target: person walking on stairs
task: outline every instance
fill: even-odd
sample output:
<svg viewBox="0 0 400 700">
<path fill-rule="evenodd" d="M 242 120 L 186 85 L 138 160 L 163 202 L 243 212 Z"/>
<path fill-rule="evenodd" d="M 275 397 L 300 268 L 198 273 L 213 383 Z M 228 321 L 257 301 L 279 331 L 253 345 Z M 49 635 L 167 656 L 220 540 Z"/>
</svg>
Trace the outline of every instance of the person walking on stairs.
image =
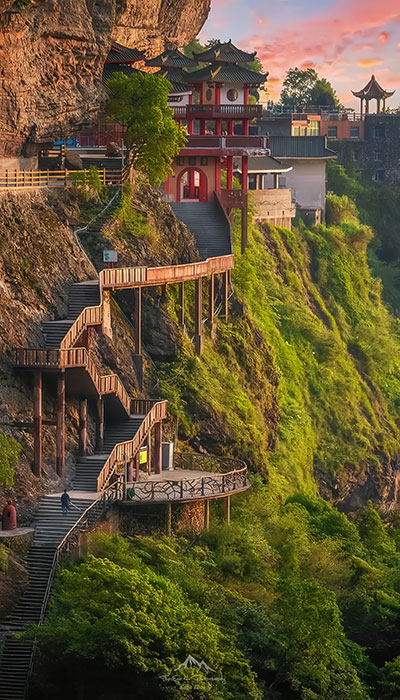
<svg viewBox="0 0 400 700">
<path fill-rule="evenodd" d="M 61 503 L 62 513 L 67 514 L 72 504 L 71 499 L 66 489 L 65 489 L 62 495 L 61 496 Z"/>
</svg>

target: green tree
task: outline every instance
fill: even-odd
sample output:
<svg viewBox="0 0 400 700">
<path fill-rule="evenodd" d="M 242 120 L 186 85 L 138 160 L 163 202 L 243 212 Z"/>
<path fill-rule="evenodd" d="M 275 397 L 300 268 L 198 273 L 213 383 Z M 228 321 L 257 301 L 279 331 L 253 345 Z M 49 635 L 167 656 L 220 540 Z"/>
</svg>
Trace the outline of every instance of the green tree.
<svg viewBox="0 0 400 700">
<path fill-rule="evenodd" d="M 109 118 L 114 120 L 126 127 L 125 143 L 128 151 L 127 160 L 127 166 L 132 166 L 146 176 L 153 184 L 158 185 L 165 181 L 171 169 L 171 164 L 174 158 L 185 144 L 186 140 L 184 129 L 177 124 L 173 117 L 173 111 L 168 106 L 168 95 L 171 89 L 171 84 L 161 76 L 149 74 L 136 73 L 128 77 L 121 73 L 115 73 L 108 83 L 110 97 L 107 109 Z"/>
<path fill-rule="evenodd" d="M 15 438 L 8 438 L 5 434 L 0 434 L 0 485 L 9 486 L 13 485 L 14 475 L 14 467 L 19 457 L 22 447 Z"/>
<path fill-rule="evenodd" d="M 318 78 L 312 90 L 311 95 L 311 103 L 316 104 L 321 104 L 321 106 L 324 104 L 323 99 L 325 95 L 330 95 L 333 99 L 334 105 L 337 107 L 341 106 L 341 104 L 334 89 L 331 84 L 327 79 L 323 78 Z"/>
<path fill-rule="evenodd" d="M 310 104 L 312 92 L 318 80 L 318 73 L 312 68 L 304 69 L 302 70 L 296 67 L 296 68 L 288 70 L 286 77 L 283 83 L 283 88 L 281 94 L 281 102 L 285 105 L 305 105 Z"/>
</svg>

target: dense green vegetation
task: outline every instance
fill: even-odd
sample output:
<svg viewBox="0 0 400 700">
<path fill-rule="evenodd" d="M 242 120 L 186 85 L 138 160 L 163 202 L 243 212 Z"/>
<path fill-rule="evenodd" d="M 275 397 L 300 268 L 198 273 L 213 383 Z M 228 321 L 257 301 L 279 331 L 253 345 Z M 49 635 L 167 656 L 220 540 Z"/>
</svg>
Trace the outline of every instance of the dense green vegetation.
<svg viewBox="0 0 400 700">
<path fill-rule="evenodd" d="M 346 167 L 328 161 L 328 189 L 340 196 L 345 195 L 354 203 L 358 210 L 361 222 L 371 226 L 375 234 L 368 248 L 368 260 L 374 275 L 380 278 L 383 284 L 383 297 L 398 317 L 400 311 L 400 221 L 398 213 L 400 209 L 400 187 L 391 185 L 365 185 L 358 180 L 353 161 Z"/>
<path fill-rule="evenodd" d="M 54 697 L 54 682 L 63 677 L 63 687 L 57 689 L 57 697 L 86 697 L 90 685 L 93 697 L 123 698 L 134 687 L 136 697 L 171 698 L 175 700 L 270 699 L 338 700 L 397 699 L 400 694 L 399 668 L 400 618 L 400 523 L 398 514 L 381 517 L 370 503 L 351 521 L 321 499 L 296 495 L 279 508 L 271 505 L 267 488 L 256 478 L 253 493 L 234 502 L 234 522 L 229 525 L 219 523 L 216 514 L 213 528 L 198 538 L 135 537 L 131 540 L 95 534 L 90 543 L 90 555 L 75 568 L 60 573 L 48 619 L 37 633 L 44 653 L 40 698 Z M 213 667 L 214 673 L 179 666 L 189 654 Z"/>
<path fill-rule="evenodd" d="M 14 476 L 14 467 L 18 460 L 22 447 L 16 439 L 7 437 L 6 435 L 0 433 L 0 485 L 6 486 L 10 486 L 13 484 Z"/>
<path fill-rule="evenodd" d="M 398 447 L 398 424 L 400 404 L 400 379 L 398 326 L 381 301 L 381 283 L 372 277 L 367 262 L 366 249 L 373 232 L 359 222 L 356 210 L 349 200 L 331 197 L 330 210 L 336 225 L 322 225 L 309 230 L 300 222 L 292 232 L 266 225 L 260 229 L 249 222 L 249 247 L 244 255 L 240 257 L 240 227 L 238 219 L 234 227 L 236 262 L 233 281 L 237 301 L 229 324 L 219 324 L 216 346 L 207 341 L 203 359 L 195 359 L 189 343 L 185 341 L 176 362 L 162 365 L 156 373 L 158 391 L 170 400 L 169 409 L 179 420 L 179 436 L 185 441 L 197 435 L 209 449 L 230 452 L 249 461 L 256 469 L 268 471 L 271 490 L 278 497 L 298 489 L 314 492 L 314 475 L 345 480 L 348 475 L 367 470 L 378 476 L 383 462 L 396 454 Z M 171 294 L 172 310 L 176 298 Z"/>
</svg>

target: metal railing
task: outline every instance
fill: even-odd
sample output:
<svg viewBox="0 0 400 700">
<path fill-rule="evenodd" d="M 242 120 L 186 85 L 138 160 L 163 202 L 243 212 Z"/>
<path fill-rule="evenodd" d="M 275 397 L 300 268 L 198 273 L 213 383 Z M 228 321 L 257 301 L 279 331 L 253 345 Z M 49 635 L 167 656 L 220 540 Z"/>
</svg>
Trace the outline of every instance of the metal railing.
<svg viewBox="0 0 400 700">
<path fill-rule="evenodd" d="M 127 496 L 129 500 L 138 502 L 149 501 L 163 502 L 206 498 L 219 497 L 248 489 L 250 485 L 247 467 L 243 466 L 242 468 L 219 474 L 215 473 L 205 476 L 183 478 L 179 480 L 166 479 L 127 483 Z"/>
<path fill-rule="evenodd" d="M 116 444 L 105 463 L 97 479 L 97 491 L 104 490 L 109 484 L 111 479 L 119 465 L 124 467 L 135 458 L 140 448 L 154 424 L 166 418 L 166 411 L 167 401 L 156 401 L 149 410 L 141 424 L 133 439 Z"/>
</svg>

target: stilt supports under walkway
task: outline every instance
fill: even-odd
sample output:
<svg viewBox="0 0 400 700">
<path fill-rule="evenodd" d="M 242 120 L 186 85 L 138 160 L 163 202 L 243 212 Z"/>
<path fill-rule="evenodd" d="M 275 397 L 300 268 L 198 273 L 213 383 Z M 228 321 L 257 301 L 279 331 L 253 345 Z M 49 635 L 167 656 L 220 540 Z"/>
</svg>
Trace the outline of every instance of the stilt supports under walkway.
<svg viewBox="0 0 400 700">
<path fill-rule="evenodd" d="M 202 278 L 200 278 L 195 280 L 195 350 L 197 355 L 200 356 L 203 351 L 202 319 Z"/>
<path fill-rule="evenodd" d="M 231 516 L 231 496 L 229 495 L 224 498 L 224 515 L 225 521 L 230 522 Z"/>
<path fill-rule="evenodd" d="M 226 269 L 226 271 L 222 273 L 222 313 L 226 321 L 228 321 L 229 313 L 228 305 L 229 285 L 229 273 Z"/>
<path fill-rule="evenodd" d="M 134 289 L 134 316 L 135 320 L 134 327 L 135 333 L 134 337 L 135 347 L 135 355 L 142 355 L 142 291 L 141 287 L 137 287 L 139 288 Z"/>
<path fill-rule="evenodd" d="M 40 478 L 42 474 L 42 425 L 43 421 L 42 412 L 42 373 L 39 369 L 34 372 L 34 466 L 34 474 Z"/>
<path fill-rule="evenodd" d="M 181 326 L 183 326 L 185 322 L 185 303 L 184 286 L 184 282 L 180 282 L 179 285 L 179 298 L 178 321 Z"/>
<path fill-rule="evenodd" d="M 56 471 L 59 476 L 63 476 L 65 464 L 65 371 L 59 373 L 57 377 L 57 404 L 56 427 Z"/>
<path fill-rule="evenodd" d="M 155 474 L 162 474 L 162 421 L 157 422 L 155 425 L 155 436 L 153 456 L 153 467 Z"/>
<path fill-rule="evenodd" d="M 99 399 L 96 406 L 97 410 L 96 421 L 96 452 L 102 452 L 104 448 L 104 403 L 103 399 Z"/>
<path fill-rule="evenodd" d="M 214 340 L 216 335 L 215 312 L 215 278 L 214 274 L 211 274 L 209 282 L 209 323 L 210 327 L 211 339 Z"/>
<path fill-rule="evenodd" d="M 204 504 L 204 529 L 208 530 L 210 526 L 210 501 L 205 499 Z"/>
</svg>

